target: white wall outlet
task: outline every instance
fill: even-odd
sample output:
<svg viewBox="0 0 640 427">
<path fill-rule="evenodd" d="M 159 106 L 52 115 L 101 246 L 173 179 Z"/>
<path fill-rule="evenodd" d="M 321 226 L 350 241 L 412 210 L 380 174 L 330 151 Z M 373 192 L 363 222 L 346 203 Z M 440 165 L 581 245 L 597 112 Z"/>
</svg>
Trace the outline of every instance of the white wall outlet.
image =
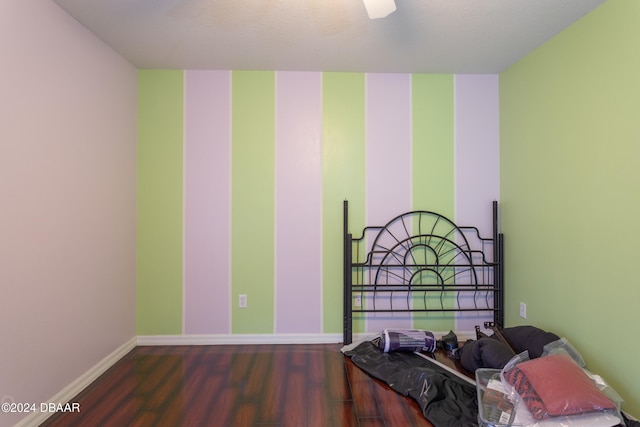
<svg viewBox="0 0 640 427">
<path fill-rule="evenodd" d="M 363 307 L 362 306 L 362 299 L 361 295 L 355 295 L 354 297 L 353 306 L 357 308 Z"/>
<path fill-rule="evenodd" d="M 524 302 L 520 302 L 520 317 L 523 317 L 521 318 L 526 319 L 526 305 Z"/>
<path fill-rule="evenodd" d="M 239 308 L 247 308 L 247 295 L 245 294 L 239 294 L 238 303 Z"/>
</svg>

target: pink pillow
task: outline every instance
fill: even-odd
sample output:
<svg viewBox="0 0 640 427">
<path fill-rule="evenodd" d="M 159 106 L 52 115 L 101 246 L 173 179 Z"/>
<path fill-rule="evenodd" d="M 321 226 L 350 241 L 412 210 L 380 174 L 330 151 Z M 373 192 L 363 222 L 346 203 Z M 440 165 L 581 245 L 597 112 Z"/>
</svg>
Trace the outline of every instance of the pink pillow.
<svg viewBox="0 0 640 427">
<path fill-rule="evenodd" d="M 550 416 L 571 415 L 607 409 L 615 409 L 616 405 L 604 394 L 578 365 L 568 355 L 558 354 L 539 358 L 520 363 L 516 366 L 522 371 L 546 408 Z"/>
</svg>

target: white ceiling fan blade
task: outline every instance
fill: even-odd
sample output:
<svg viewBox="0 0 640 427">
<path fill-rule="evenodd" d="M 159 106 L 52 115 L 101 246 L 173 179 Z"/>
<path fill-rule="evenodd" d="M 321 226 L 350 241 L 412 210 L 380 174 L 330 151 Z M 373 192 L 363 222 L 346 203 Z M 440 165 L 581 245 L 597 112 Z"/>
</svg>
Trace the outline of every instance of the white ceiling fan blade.
<svg viewBox="0 0 640 427">
<path fill-rule="evenodd" d="M 395 0 L 363 0 L 368 14 L 370 19 L 376 19 L 383 18 L 387 16 L 396 10 Z"/>
</svg>

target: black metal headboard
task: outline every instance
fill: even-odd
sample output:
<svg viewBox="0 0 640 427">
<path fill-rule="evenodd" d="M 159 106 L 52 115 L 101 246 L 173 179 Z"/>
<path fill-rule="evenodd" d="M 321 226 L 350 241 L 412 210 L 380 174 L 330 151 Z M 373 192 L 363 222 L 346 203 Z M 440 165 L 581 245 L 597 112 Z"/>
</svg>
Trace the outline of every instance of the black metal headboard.
<svg viewBox="0 0 640 427">
<path fill-rule="evenodd" d="M 344 322 L 343 339 L 345 344 L 352 343 L 353 313 L 396 312 L 419 313 L 438 312 L 492 312 L 495 326 L 502 327 L 504 318 L 503 258 L 504 237 L 499 231 L 498 203 L 493 201 L 493 237 L 482 238 L 477 227 L 457 226 L 453 221 L 437 213 L 428 211 L 412 211 L 393 218 L 386 225 L 365 227 L 360 237 L 354 238 L 349 231 L 348 220 L 348 201 L 344 200 Z"/>
</svg>

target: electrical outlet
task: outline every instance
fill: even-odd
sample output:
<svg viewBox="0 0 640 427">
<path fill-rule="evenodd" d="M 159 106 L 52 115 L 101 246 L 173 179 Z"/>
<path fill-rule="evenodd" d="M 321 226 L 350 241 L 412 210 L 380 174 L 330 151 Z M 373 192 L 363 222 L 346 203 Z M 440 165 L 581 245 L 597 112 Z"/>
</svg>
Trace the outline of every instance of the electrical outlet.
<svg viewBox="0 0 640 427">
<path fill-rule="evenodd" d="M 362 299 L 361 295 L 355 295 L 354 297 L 353 306 L 357 308 L 363 307 L 362 306 Z"/>
<path fill-rule="evenodd" d="M 520 317 L 523 317 L 521 318 L 526 319 L 526 305 L 524 302 L 520 302 Z"/>
<path fill-rule="evenodd" d="M 245 294 L 239 294 L 238 304 L 239 308 L 247 308 L 247 295 Z"/>
</svg>

